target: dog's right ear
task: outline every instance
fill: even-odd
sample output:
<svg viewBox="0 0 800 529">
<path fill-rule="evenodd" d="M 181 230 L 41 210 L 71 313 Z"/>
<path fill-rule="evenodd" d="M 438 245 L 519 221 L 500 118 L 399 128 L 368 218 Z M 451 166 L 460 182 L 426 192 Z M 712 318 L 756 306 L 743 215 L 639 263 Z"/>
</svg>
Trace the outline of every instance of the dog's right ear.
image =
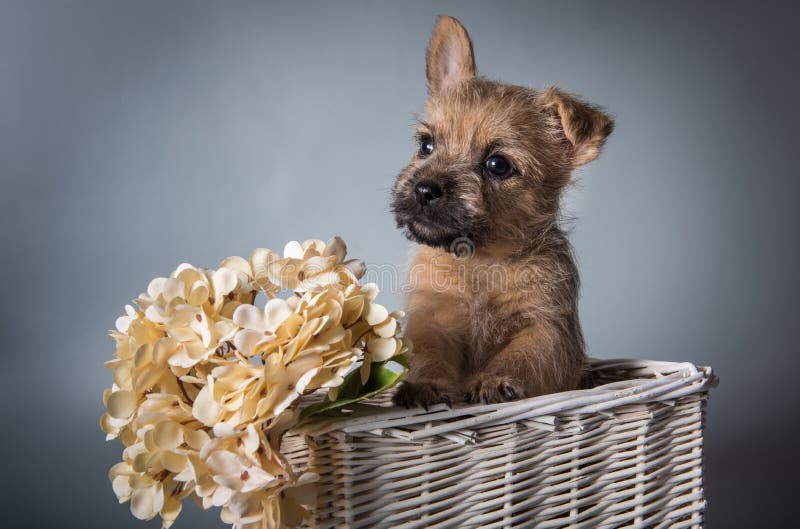
<svg viewBox="0 0 800 529">
<path fill-rule="evenodd" d="M 453 17 L 441 15 L 438 20 L 431 37 L 427 53 L 426 71 L 430 94 L 434 95 L 440 92 L 446 86 L 458 81 L 471 78 L 476 75 L 476 71 L 472 44 L 465 28 Z"/>
</svg>

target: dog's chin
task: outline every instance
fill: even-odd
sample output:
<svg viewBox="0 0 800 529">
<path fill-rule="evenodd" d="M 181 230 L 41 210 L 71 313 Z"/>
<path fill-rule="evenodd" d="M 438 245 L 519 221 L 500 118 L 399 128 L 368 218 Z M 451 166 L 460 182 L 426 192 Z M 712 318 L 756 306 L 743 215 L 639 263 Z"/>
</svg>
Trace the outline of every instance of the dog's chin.
<svg viewBox="0 0 800 529">
<path fill-rule="evenodd" d="M 404 235 L 411 241 L 437 248 L 449 250 L 454 241 L 459 238 L 465 235 L 459 231 L 448 227 L 438 226 L 432 226 L 428 224 L 412 220 L 407 222 L 403 223 L 404 231 Z"/>
</svg>

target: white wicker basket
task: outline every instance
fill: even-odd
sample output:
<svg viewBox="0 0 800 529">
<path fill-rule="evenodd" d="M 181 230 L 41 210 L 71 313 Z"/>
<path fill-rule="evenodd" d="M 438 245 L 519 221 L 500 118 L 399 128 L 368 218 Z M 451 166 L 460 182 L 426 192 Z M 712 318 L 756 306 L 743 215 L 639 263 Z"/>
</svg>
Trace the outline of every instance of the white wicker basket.
<svg viewBox="0 0 800 529">
<path fill-rule="evenodd" d="M 391 408 L 386 400 L 352 406 L 350 416 L 322 419 L 285 438 L 284 445 L 294 465 L 320 474 L 319 492 L 314 514 L 316 528 L 510 528 L 701 527 L 705 503 L 702 485 L 702 455 L 704 412 L 709 388 L 717 382 L 710 369 L 689 364 L 635 360 L 591 360 L 598 386 L 592 389 L 567 392 L 501 404 L 431 408 L 430 412 Z"/>
</svg>

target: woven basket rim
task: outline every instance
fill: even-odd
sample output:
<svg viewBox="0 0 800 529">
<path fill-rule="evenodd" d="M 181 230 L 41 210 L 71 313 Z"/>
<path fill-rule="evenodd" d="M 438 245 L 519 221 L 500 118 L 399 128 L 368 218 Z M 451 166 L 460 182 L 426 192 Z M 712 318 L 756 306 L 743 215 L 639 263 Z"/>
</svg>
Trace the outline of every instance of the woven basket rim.
<svg viewBox="0 0 800 529">
<path fill-rule="evenodd" d="M 300 432 L 315 437 L 335 430 L 345 433 L 367 432 L 377 435 L 403 438 L 411 440 L 442 436 L 466 443 L 473 442 L 472 429 L 513 422 L 528 421 L 554 425 L 557 415 L 602 413 L 623 405 L 658 401 L 667 402 L 694 394 L 707 392 L 719 382 L 711 368 L 690 363 L 634 359 L 606 359 L 588 358 L 588 365 L 592 371 L 629 371 L 631 378 L 594 387 L 494 404 L 455 405 L 451 408 L 443 403 L 430 407 L 428 411 L 421 408 L 409 409 L 371 403 L 359 403 L 348 407 L 349 415 L 339 414 L 333 417 L 320 417 L 301 427 Z"/>
</svg>

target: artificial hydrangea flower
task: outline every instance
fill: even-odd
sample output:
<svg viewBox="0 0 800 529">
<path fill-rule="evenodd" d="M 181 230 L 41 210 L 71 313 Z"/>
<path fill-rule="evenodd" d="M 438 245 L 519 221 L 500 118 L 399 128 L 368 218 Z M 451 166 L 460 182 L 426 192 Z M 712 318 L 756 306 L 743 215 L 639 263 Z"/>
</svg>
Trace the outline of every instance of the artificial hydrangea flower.
<svg viewBox="0 0 800 529">
<path fill-rule="evenodd" d="M 119 438 L 124 446 L 123 459 L 108 473 L 120 502 L 130 501 L 132 515 L 145 520 L 160 514 L 163 527 L 169 527 L 180 513 L 182 500 L 190 496 L 199 499 L 204 508 L 221 507 L 221 519 L 237 528 L 294 528 L 308 517 L 307 507 L 313 503 L 313 474 L 296 475 L 280 451 L 281 435 L 298 421 L 298 397 L 326 387 L 332 394 L 359 361 L 364 382 L 373 362 L 381 362 L 408 350 L 399 335 L 401 312 L 389 312 L 376 301 L 377 285 L 359 283 L 366 267 L 361 260 L 345 260 L 346 246 L 338 236 L 327 243 L 317 240 L 287 243 L 282 257 L 269 249 L 255 249 L 248 258 L 228 257 L 217 270 L 204 270 L 183 263 L 166 278 L 156 278 L 116 322 L 116 330 L 110 334 L 117 344 L 115 358 L 105 364 L 113 374 L 113 384 L 102 396 L 107 410 L 99 422 L 108 439 Z M 268 297 L 265 303 L 255 303 L 259 292 Z M 278 296 L 287 289 L 293 292 L 285 299 Z"/>
</svg>

